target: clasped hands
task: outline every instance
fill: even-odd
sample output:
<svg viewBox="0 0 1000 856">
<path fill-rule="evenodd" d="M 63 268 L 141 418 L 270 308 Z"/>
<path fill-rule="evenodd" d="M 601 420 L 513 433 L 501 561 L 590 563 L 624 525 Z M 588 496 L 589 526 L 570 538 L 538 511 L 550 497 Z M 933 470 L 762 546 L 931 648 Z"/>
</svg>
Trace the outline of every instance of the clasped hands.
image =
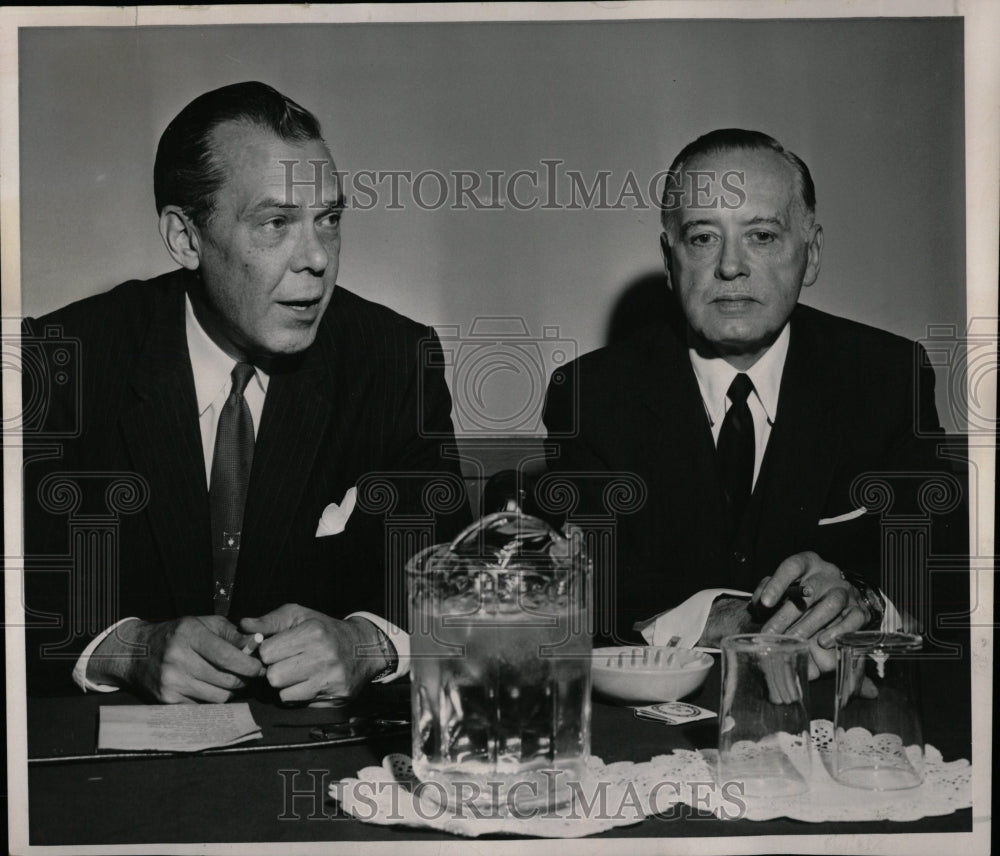
<svg viewBox="0 0 1000 856">
<path fill-rule="evenodd" d="M 110 680 L 131 688 L 161 703 L 198 702 L 223 703 L 254 679 L 265 678 L 284 702 L 307 702 L 317 698 L 351 698 L 386 665 L 386 659 L 379 654 L 379 628 L 361 617 L 339 620 L 295 604 L 286 604 L 259 618 L 242 618 L 238 627 L 222 616 L 190 616 L 166 622 L 131 621 L 121 626 L 99 646 L 92 657 L 87 677 L 98 682 Z M 265 637 L 256 652 L 246 653 L 244 649 L 257 632 Z"/>
<path fill-rule="evenodd" d="M 759 632 L 791 635 L 808 641 L 810 656 L 808 676 L 810 680 L 836 668 L 835 637 L 843 633 L 863 629 L 872 618 L 858 590 L 846 580 L 838 567 L 824 560 L 812 551 L 793 555 L 781 563 L 772 575 L 761 580 L 750 599 L 750 610 L 775 610 L 759 628 Z M 716 644 L 723 636 L 753 629 L 745 602 L 721 599 L 713 607 L 703 640 L 708 644 Z M 804 610 L 792 599 L 782 600 L 786 590 L 794 581 L 803 585 Z"/>
</svg>

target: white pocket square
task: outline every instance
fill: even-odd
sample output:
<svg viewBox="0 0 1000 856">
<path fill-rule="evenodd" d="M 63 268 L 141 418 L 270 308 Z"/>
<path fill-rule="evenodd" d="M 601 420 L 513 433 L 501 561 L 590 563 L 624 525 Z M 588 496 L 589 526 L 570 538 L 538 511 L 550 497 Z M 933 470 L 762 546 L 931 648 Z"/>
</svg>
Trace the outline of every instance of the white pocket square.
<svg viewBox="0 0 1000 856">
<path fill-rule="evenodd" d="M 315 537 L 324 537 L 338 534 L 344 531 L 348 520 L 354 509 L 356 501 L 357 487 L 351 487 L 346 493 L 340 504 L 332 503 L 325 508 L 319 521 Z"/>
<path fill-rule="evenodd" d="M 823 518 L 818 521 L 819 526 L 835 524 L 849 521 L 857 518 L 867 513 L 867 508 L 862 506 L 854 510 L 834 517 L 827 518 Z"/>
</svg>

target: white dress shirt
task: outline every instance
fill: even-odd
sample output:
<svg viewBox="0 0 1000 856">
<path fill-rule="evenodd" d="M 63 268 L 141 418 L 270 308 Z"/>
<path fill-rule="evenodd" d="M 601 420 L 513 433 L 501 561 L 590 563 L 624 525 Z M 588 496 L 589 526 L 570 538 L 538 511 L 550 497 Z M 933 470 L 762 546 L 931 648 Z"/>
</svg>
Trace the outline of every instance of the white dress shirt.
<svg viewBox="0 0 1000 856">
<path fill-rule="evenodd" d="M 207 334 L 196 318 L 190 298 L 185 297 L 185 321 L 188 350 L 193 372 L 206 475 L 206 484 L 210 485 L 212 464 L 219 416 L 232 388 L 231 374 L 237 361 L 224 352 Z M 258 432 L 269 380 L 269 376 L 257 367 L 244 392 L 244 396 L 251 414 L 255 440 Z"/>
<path fill-rule="evenodd" d="M 746 372 L 755 388 L 746 400 L 754 423 L 755 449 L 753 478 L 752 485 L 756 484 L 764 454 L 777 413 L 779 391 L 790 338 L 789 327 L 787 323 L 771 347 Z M 720 357 L 705 357 L 690 346 L 689 355 L 712 431 L 713 441 L 717 444 L 725 415 L 731 404 L 726 392 L 739 371 Z"/>
<path fill-rule="evenodd" d="M 209 336 L 196 318 L 190 298 L 185 297 L 185 323 L 187 346 L 193 372 L 206 477 L 206 484 L 210 485 L 211 473 L 219 416 L 232 388 L 231 373 L 237 361 L 223 351 Z M 409 670 L 409 637 L 405 632 L 380 617 L 364 612 L 357 612 L 346 617 L 362 617 L 376 625 L 390 640 L 397 650 L 398 664 L 395 672 L 379 680 L 384 683 L 404 674 Z M 138 619 L 134 617 L 127 617 L 117 622 L 92 640 L 80 655 L 73 669 L 73 679 L 85 691 L 111 692 L 117 690 L 118 686 L 94 683 L 86 677 L 90 657 L 103 640 L 121 624 Z M 243 393 L 252 418 L 255 439 L 258 432 L 270 376 L 255 366 L 255 373 Z"/>
<path fill-rule="evenodd" d="M 746 372 L 755 388 L 746 400 L 754 423 L 755 447 L 753 483 L 755 487 L 772 428 L 776 419 L 780 386 L 790 340 L 790 330 L 787 322 L 774 343 Z M 702 636 L 714 601 L 721 595 L 750 598 L 751 593 L 733 589 L 700 590 L 678 606 L 647 621 L 640 629 L 643 638 L 651 645 L 665 645 L 676 636 L 679 647 L 695 647 Z M 720 357 L 705 357 L 690 346 L 689 355 L 712 431 L 713 441 L 717 444 L 725 415 L 731 405 L 727 395 L 728 388 L 739 371 Z M 887 600 L 882 630 L 897 630 L 903 624 L 894 606 Z"/>
</svg>

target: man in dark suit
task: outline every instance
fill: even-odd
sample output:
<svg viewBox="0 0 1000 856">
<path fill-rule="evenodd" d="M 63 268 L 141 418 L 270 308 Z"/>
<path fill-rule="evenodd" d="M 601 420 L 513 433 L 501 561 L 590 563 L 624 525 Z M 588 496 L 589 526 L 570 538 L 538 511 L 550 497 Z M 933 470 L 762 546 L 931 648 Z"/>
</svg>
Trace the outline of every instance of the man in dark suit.
<svg viewBox="0 0 1000 856">
<path fill-rule="evenodd" d="M 407 646 L 399 607 L 402 563 L 415 546 L 451 537 L 469 516 L 456 464 L 441 458 L 439 437 L 451 434 L 450 401 L 434 331 L 336 286 L 343 198 L 335 167 L 314 116 L 264 83 L 230 85 L 198 97 L 170 123 L 159 144 L 153 176 L 161 237 L 180 269 L 147 282 L 133 281 L 25 324 L 26 348 L 45 340 L 79 343 L 79 387 L 46 388 L 45 417 L 25 438 L 39 441 L 25 453 L 29 687 L 59 691 L 73 678 L 87 691 L 124 687 L 157 701 L 223 701 L 255 679 L 265 678 L 287 702 L 352 696 L 371 680 L 387 680 L 405 671 Z M 385 525 L 387 512 L 406 515 L 420 531 L 394 543 Z M 60 437 L 53 457 L 41 444 Z M 52 573 L 69 554 L 69 573 Z"/>
<path fill-rule="evenodd" d="M 800 289 L 815 283 L 820 267 L 824 231 L 815 219 L 815 191 L 807 165 L 767 135 L 743 130 L 718 130 L 697 139 L 675 158 L 664 194 L 662 248 L 675 305 L 666 324 L 649 327 L 630 341 L 588 354 L 552 376 L 544 419 L 558 451 L 550 460 L 549 487 L 570 477 L 579 496 L 571 515 L 584 520 L 608 514 L 608 489 L 616 478 L 633 493 L 629 503 L 619 497 L 613 525 L 614 549 L 598 571 L 598 634 L 625 643 L 636 624 L 647 641 L 714 645 L 726 634 L 754 629 L 794 633 L 810 640 L 813 676 L 834 666 L 833 636 L 852 629 L 900 622 L 900 617 L 883 596 L 877 475 L 941 471 L 932 447 L 920 438 L 940 431 L 934 400 L 932 371 L 921 348 L 897 336 L 798 304 Z M 793 581 L 803 584 L 802 597 L 783 597 Z M 649 623 L 653 612 L 685 604 Z"/>
</svg>

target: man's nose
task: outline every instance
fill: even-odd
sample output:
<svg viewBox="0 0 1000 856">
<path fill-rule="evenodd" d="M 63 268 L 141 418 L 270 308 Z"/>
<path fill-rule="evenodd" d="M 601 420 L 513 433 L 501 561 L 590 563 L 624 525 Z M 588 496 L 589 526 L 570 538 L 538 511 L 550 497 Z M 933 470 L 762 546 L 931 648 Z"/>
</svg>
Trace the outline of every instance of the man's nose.
<svg viewBox="0 0 1000 856">
<path fill-rule="evenodd" d="M 315 227 L 310 224 L 303 227 L 293 260 L 293 267 L 294 271 L 309 270 L 316 275 L 322 275 L 330 261 L 330 251 L 324 242 L 317 233 Z"/>
<path fill-rule="evenodd" d="M 717 278 L 724 280 L 732 280 L 750 273 L 747 265 L 743 246 L 739 240 L 726 238 L 722 241 L 722 246 L 718 257 L 716 274 Z"/>
</svg>

